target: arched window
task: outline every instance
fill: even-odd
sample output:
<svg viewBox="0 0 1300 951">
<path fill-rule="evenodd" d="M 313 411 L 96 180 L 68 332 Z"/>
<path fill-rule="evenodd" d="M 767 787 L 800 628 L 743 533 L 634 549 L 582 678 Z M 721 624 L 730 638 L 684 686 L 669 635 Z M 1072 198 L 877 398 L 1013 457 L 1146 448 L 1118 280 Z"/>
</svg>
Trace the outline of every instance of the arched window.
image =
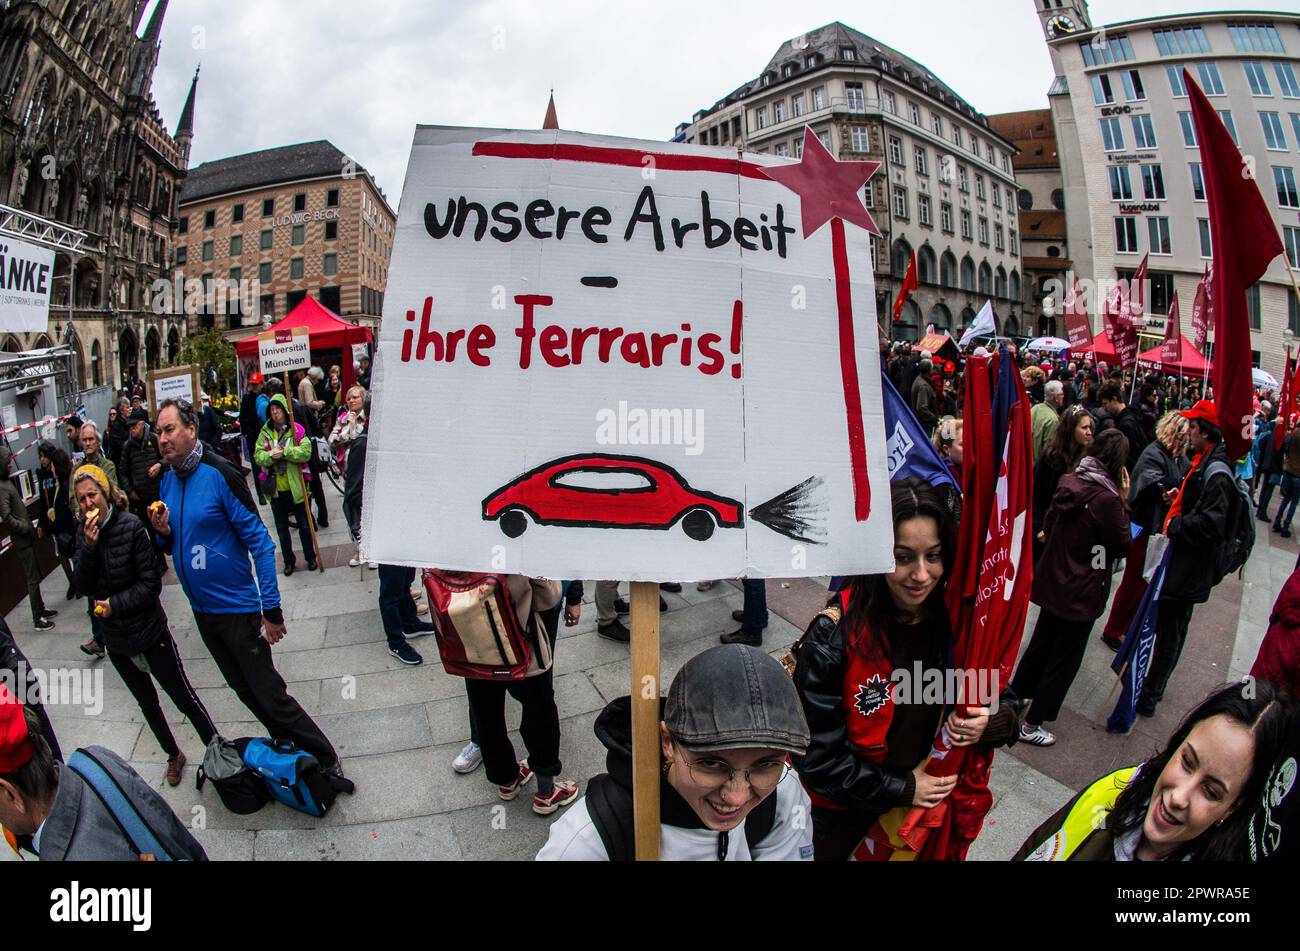
<svg viewBox="0 0 1300 951">
<path fill-rule="evenodd" d="M 4 87 L 3 97 L 0 101 L 0 107 L 6 108 L 12 102 L 25 78 L 26 68 L 26 59 L 23 46 L 20 42 L 16 49 L 16 62 L 12 74 Z"/>
<path fill-rule="evenodd" d="M 892 273 L 894 277 L 900 279 L 905 276 L 912 252 L 910 244 L 905 240 L 901 238 L 894 242 L 892 258 Z"/>
<path fill-rule="evenodd" d="M 951 313 L 947 307 L 941 303 L 936 303 L 930 312 L 927 321 L 934 326 L 936 332 L 940 332 L 952 329 L 952 318 Z"/>
<path fill-rule="evenodd" d="M 91 371 L 92 385 L 96 387 L 102 385 L 102 365 L 100 344 L 98 340 L 92 341 L 91 356 Z"/>
<path fill-rule="evenodd" d="M 979 268 L 978 285 L 979 293 L 987 296 L 992 294 L 992 270 L 987 262 L 982 262 Z"/>
<path fill-rule="evenodd" d="M 916 341 L 920 339 L 921 323 L 921 313 L 915 301 L 910 298 L 904 305 L 898 321 L 894 323 L 894 338 L 900 340 Z"/>
<path fill-rule="evenodd" d="M 917 276 L 919 283 L 928 284 L 936 284 L 937 272 L 935 253 L 927 243 L 917 251 Z"/>
<path fill-rule="evenodd" d="M 954 255 L 949 251 L 945 251 L 940 259 L 940 285 L 947 288 L 957 288 L 957 261 Z"/>
<path fill-rule="evenodd" d="M 52 98 L 50 73 L 39 80 L 31 95 L 23 122 L 24 127 L 31 133 L 39 132 L 43 127 L 45 122 L 48 117 L 50 102 Z"/>
<path fill-rule="evenodd" d="M 994 285 L 995 295 L 1000 298 L 1006 298 L 1008 289 L 1007 282 L 1007 273 L 1003 266 L 999 265 L 996 270 L 994 278 Z"/>
<path fill-rule="evenodd" d="M 1010 291 L 1009 295 L 1012 300 L 1020 300 L 1021 296 L 1021 280 L 1018 270 L 1013 268 L 1010 274 Z"/>
<path fill-rule="evenodd" d="M 961 289 L 970 292 L 974 292 L 976 288 L 975 269 L 975 265 L 972 258 L 968 255 L 963 257 L 961 264 Z"/>
<path fill-rule="evenodd" d="M 975 320 L 976 314 L 975 310 L 969 305 L 962 310 L 960 318 L 960 326 L 963 330 L 968 327 Z"/>
<path fill-rule="evenodd" d="M 1003 335 L 1012 337 L 1020 335 L 1020 325 L 1016 316 L 1008 316 L 1003 323 Z"/>
</svg>

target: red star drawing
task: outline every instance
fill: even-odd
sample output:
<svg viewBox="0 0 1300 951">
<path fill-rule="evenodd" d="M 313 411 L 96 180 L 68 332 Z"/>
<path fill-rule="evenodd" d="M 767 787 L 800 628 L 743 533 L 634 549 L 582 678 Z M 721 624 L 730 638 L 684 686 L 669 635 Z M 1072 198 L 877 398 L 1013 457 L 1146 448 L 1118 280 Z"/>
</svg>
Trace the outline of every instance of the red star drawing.
<svg viewBox="0 0 1300 951">
<path fill-rule="evenodd" d="M 762 168 L 766 176 L 797 193 L 801 198 L 803 235 L 806 239 L 834 217 L 856 224 L 879 237 L 880 231 L 862 202 L 860 189 L 882 165 L 879 161 L 837 161 L 822 144 L 811 128 L 805 126 L 802 158 L 800 163 Z"/>
</svg>

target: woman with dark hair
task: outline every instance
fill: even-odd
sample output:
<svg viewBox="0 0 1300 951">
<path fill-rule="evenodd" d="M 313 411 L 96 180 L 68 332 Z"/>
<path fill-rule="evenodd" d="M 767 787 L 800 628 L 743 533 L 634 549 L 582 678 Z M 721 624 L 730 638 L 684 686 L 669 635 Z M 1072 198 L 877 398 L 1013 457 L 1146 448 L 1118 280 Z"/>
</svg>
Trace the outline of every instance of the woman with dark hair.
<svg viewBox="0 0 1300 951">
<path fill-rule="evenodd" d="M 1248 856 L 1248 828 L 1272 768 L 1285 741 L 1290 709 L 1271 683 L 1248 680 L 1219 689 L 1189 713 L 1163 750 L 1139 766 L 1121 769 L 1098 779 L 1042 824 L 1013 857 L 1018 861 L 1112 861 L 1245 860 Z"/>
<path fill-rule="evenodd" d="M 887 574 L 854 577 L 848 581 L 848 606 L 842 617 L 834 606 L 819 614 L 792 650 L 796 665 L 794 677 L 812 736 L 807 753 L 793 760 L 812 801 L 815 860 L 847 860 L 881 814 L 901 806 L 934 807 L 952 792 L 956 777 L 932 777 L 923 767 L 936 733 L 954 698 L 911 697 L 912 703 L 897 703 L 894 672 L 937 671 L 950 683 L 953 637 L 944 600 L 944 588 L 955 558 L 955 523 L 939 493 L 920 479 L 906 479 L 891 483 L 895 569 Z M 1015 705 L 1004 702 L 995 715 L 986 707 L 973 707 L 966 718 L 947 712 L 946 726 L 953 746 L 1014 743 L 1019 726 Z"/>
<path fill-rule="evenodd" d="M 1062 476 L 1073 470 L 1094 438 L 1094 422 L 1092 416 L 1078 403 L 1062 412 L 1059 423 L 1045 449 L 1035 465 L 1033 483 L 1033 557 L 1036 565 L 1042 553 L 1044 541 L 1042 527 Z"/>
<path fill-rule="evenodd" d="M 1105 609 L 1110 589 L 1112 564 L 1128 550 L 1130 539 L 1127 499 L 1130 486 L 1125 462 L 1129 449 L 1127 439 L 1117 428 L 1103 432 L 1090 446 L 1074 472 L 1061 478 L 1053 503 L 1043 523 L 1044 549 L 1034 571 L 1031 599 L 1040 609 L 1033 634 L 1010 686 L 1016 697 L 1032 698 L 1019 739 L 1037 746 L 1051 746 L 1056 737 L 1041 724 L 1055 720 L 1082 662 L 1094 623 Z"/>
<path fill-rule="evenodd" d="M 69 504 L 72 464 L 68 454 L 51 442 L 43 441 L 38 445 L 38 459 L 42 471 L 40 485 L 43 504 L 40 517 L 40 527 L 54 538 L 57 555 L 69 586 L 65 600 L 73 600 L 81 596 L 75 584 L 72 562 L 75 552 L 77 523 Z"/>
</svg>

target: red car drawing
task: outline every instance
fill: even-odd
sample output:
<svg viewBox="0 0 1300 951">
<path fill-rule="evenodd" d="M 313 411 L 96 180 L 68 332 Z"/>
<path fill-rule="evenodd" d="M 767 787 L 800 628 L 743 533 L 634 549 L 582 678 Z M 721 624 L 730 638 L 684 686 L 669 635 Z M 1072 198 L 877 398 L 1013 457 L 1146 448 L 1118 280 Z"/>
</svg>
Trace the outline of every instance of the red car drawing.
<svg viewBox="0 0 1300 951">
<path fill-rule="evenodd" d="M 503 534 L 515 539 L 526 530 L 529 520 L 544 525 L 667 530 L 680 521 L 687 536 L 697 540 L 709 539 L 716 527 L 742 527 L 743 509 L 739 501 L 692 488 L 673 467 L 634 455 L 577 454 L 545 462 L 492 493 L 483 502 L 483 519 L 498 520 Z"/>
</svg>

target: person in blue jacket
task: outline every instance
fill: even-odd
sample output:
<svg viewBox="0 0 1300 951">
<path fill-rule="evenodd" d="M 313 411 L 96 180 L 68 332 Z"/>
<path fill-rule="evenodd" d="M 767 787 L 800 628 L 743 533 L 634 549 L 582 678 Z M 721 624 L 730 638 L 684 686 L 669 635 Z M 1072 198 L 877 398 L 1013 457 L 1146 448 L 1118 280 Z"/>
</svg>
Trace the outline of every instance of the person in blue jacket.
<svg viewBox="0 0 1300 951">
<path fill-rule="evenodd" d="M 337 752 L 314 721 L 288 692 L 284 681 L 275 668 L 270 646 L 283 638 L 287 631 L 278 590 L 274 543 L 258 515 L 245 480 L 228 462 L 197 439 L 197 420 L 193 407 L 185 401 L 165 400 L 156 419 L 159 451 L 168 468 L 160 483 L 160 506 L 151 507 L 148 517 L 164 551 L 173 557 L 175 571 L 193 610 L 199 633 L 226 681 L 274 739 L 287 739 L 314 756 L 341 791 L 352 792 L 352 784 L 344 779 Z"/>
</svg>

